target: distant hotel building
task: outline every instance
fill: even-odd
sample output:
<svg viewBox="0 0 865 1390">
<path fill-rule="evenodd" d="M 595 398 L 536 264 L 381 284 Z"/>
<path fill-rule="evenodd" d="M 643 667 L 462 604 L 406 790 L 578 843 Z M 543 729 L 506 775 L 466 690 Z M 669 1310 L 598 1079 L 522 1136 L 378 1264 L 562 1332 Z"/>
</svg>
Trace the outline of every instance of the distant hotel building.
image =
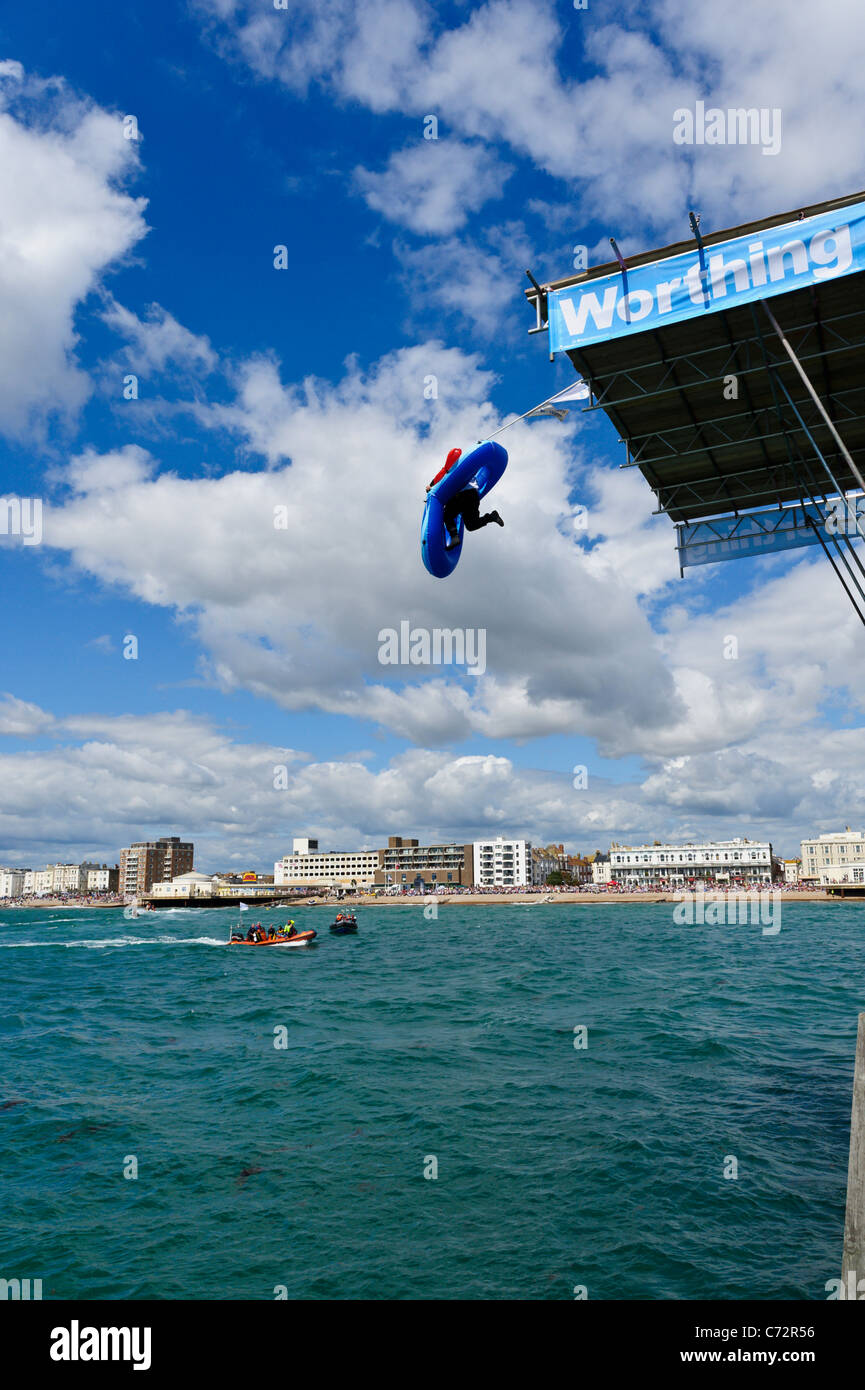
<svg viewBox="0 0 865 1390">
<path fill-rule="evenodd" d="M 853 831 L 847 826 L 844 832 L 831 832 L 801 842 L 802 879 L 817 880 L 820 884 L 841 883 L 865 883 L 865 832 Z"/>
<path fill-rule="evenodd" d="M 292 851 L 274 864 L 274 885 L 301 887 L 370 887 L 376 880 L 376 874 L 380 866 L 382 851 L 376 850 L 320 852 L 317 839 L 294 838 Z"/>
<path fill-rule="evenodd" d="M 633 847 L 612 845 L 610 851 L 609 879 L 623 884 L 647 885 L 659 882 L 685 884 L 693 881 L 722 882 L 738 881 L 750 884 L 772 883 L 774 862 L 770 842 L 753 842 L 743 838 L 726 841 L 680 845 L 658 844 Z"/>
<path fill-rule="evenodd" d="M 192 871 L 194 846 L 191 842 L 181 842 L 178 837 L 169 837 L 150 842 L 137 842 L 120 851 L 119 888 L 122 893 L 132 895 L 148 892 L 154 884 L 169 882 L 175 878 Z"/>
</svg>

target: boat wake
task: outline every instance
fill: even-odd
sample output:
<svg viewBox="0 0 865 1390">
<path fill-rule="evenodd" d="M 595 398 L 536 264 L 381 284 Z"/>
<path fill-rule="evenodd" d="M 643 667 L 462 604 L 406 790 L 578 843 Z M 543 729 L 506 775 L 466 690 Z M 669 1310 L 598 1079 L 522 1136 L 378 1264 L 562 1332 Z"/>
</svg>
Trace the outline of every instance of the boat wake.
<svg viewBox="0 0 865 1390">
<path fill-rule="evenodd" d="M 95 940 L 63 941 L 52 940 L 12 942 L 0 942 L 0 949 L 11 949 L 49 947 L 68 949 L 80 948 L 87 949 L 100 949 L 133 946 L 143 946 L 189 944 L 215 946 L 226 946 L 226 937 L 217 938 L 205 937 L 177 938 L 173 936 L 144 938 L 128 936 Z"/>
</svg>

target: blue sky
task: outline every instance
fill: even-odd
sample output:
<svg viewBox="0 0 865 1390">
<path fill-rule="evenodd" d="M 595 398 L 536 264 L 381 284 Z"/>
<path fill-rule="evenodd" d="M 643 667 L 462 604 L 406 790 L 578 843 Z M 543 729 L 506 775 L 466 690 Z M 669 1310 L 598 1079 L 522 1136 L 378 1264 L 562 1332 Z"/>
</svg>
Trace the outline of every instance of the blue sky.
<svg viewBox="0 0 865 1390">
<path fill-rule="evenodd" d="M 11 198 L 1 216 L 0 488 L 45 501 L 43 544 L 0 541 L 4 642 L 0 710 L 0 862 L 35 864 L 66 855 L 111 858 L 129 840 L 159 832 L 192 834 L 199 864 L 268 866 L 295 833 L 351 848 L 396 833 L 454 839 L 499 830 L 582 849 L 663 836 L 768 834 L 785 854 L 814 829 L 861 822 L 861 635 L 821 557 L 797 555 L 677 574 L 672 533 L 602 417 L 536 421 L 505 433 L 511 463 L 496 495 L 506 529 L 478 534 L 449 581 L 435 582 L 421 568 L 418 537 L 424 485 L 454 443 L 465 447 L 569 382 L 568 362 L 551 364 L 523 296 L 526 265 L 541 279 L 567 275 L 577 243 L 604 260 L 611 233 L 627 253 L 685 236 L 689 206 L 716 228 L 862 187 L 861 153 L 846 116 L 863 97 L 865 54 L 851 3 L 830 0 L 818 33 L 778 0 L 756 34 L 743 0 L 712 16 L 676 0 L 580 10 L 536 0 L 426 6 L 418 0 L 291 0 L 287 10 L 232 0 L 121 6 L 92 1 L 0 17 L 0 169 Z M 674 146 L 672 111 L 697 101 L 782 108 L 785 142 L 777 159 L 749 150 Z M 486 629 L 485 675 L 380 666 L 376 634 L 401 622 Z M 739 661 L 723 660 L 723 638 L 738 636 Z M 273 247 L 287 245 L 290 269 L 274 270 Z M 273 768 L 286 764 L 289 789 L 273 789 Z M 574 527 L 576 505 L 588 506 L 589 533 Z M 138 660 L 123 660 L 125 635 L 138 638 Z M 123 117 L 132 114 L 141 138 L 123 139 Z M 438 118 L 438 140 L 423 139 L 426 115 Z M 122 398 L 128 374 L 138 377 L 138 400 Z M 274 531 L 273 507 L 287 508 L 287 529 Z M 573 787 L 574 766 L 588 767 L 588 787 Z"/>
</svg>

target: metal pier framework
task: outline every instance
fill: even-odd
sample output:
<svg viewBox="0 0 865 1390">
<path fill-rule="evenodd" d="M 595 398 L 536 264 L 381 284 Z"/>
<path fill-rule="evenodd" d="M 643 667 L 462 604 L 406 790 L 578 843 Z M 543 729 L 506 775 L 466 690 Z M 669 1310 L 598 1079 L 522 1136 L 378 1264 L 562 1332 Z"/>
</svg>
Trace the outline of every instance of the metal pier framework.
<svg viewBox="0 0 865 1390">
<path fill-rule="evenodd" d="M 861 620 L 865 625 L 865 569 L 854 544 L 865 531 L 865 192 L 708 235 L 701 234 L 699 216 L 690 215 L 693 240 L 625 259 L 610 237 L 616 260 L 545 286 L 534 280 L 526 294 L 536 313 L 532 332 L 550 332 L 550 353 L 565 352 L 591 392 L 584 410 L 605 412 L 626 447 L 625 468 L 639 468 L 657 498 L 658 509 L 675 523 L 680 568 L 808 545 L 821 545 Z M 671 274 L 677 265 L 683 277 L 676 308 Z"/>
</svg>

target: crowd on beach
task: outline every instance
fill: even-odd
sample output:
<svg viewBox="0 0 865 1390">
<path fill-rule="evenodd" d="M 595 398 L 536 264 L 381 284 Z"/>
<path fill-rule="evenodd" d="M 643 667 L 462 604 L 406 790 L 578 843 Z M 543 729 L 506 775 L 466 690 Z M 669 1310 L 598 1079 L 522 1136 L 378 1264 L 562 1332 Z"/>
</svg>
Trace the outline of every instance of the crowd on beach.
<svg viewBox="0 0 865 1390">
<path fill-rule="evenodd" d="M 585 894 L 605 896 L 683 892 L 694 893 L 699 892 L 763 893 L 772 890 L 786 892 L 814 892 L 814 885 L 763 882 L 759 883 L 744 883 L 737 881 L 718 881 L 707 880 L 686 884 L 661 882 L 648 884 L 598 883 L 549 885 L 510 885 L 474 886 L 450 884 L 423 888 L 404 886 L 386 891 L 380 890 L 374 895 L 379 898 L 413 898 L 467 896 L 519 896 L 532 895 L 551 896 Z"/>
<path fill-rule="evenodd" d="M 31 895 L 14 898 L 0 899 L 0 908 L 33 907 L 51 908 L 74 907 L 100 907 L 123 906 L 126 900 L 123 895 L 111 892 L 96 892 L 87 894 L 52 894 L 48 896 L 37 896 Z"/>
</svg>

